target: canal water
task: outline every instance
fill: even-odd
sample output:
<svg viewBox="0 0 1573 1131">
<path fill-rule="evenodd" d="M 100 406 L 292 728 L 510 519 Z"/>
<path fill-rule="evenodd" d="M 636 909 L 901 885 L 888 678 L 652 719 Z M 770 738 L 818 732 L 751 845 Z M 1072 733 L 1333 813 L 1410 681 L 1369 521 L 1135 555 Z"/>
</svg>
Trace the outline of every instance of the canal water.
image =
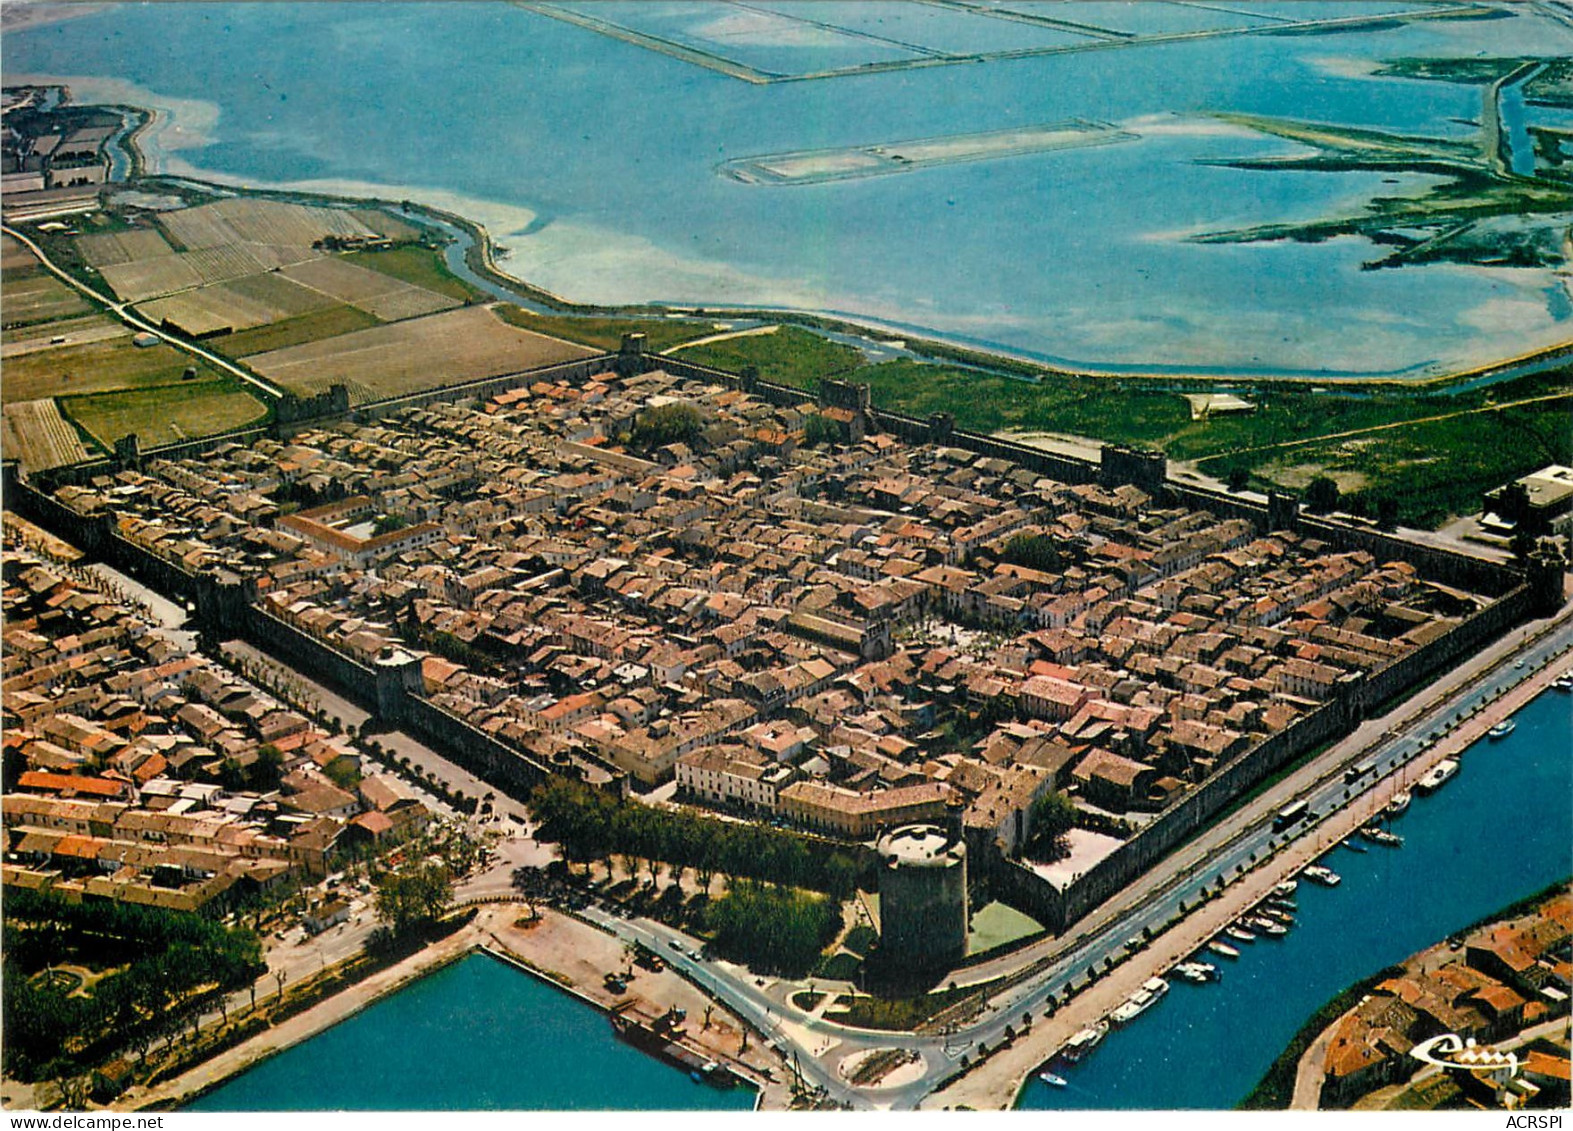
<svg viewBox="0 0 1573 1131">
<path fill-rule="evenodd" d="M 1358 237 L 1224 246 L 1187 242 L 1193 233 L 1363 213 L 1373 198 L 1414 196 L 1436 180 L 1421 169 L 1329 172 L 1231 167 L 1217 162 L 1304 153 L 1291 142 L 1220 122 L 1217 112 L 1269 115 L 1463 142 L 1478 136 L 1479 87 L 1379 74 L 1383 60 L 1419 56 L 1563 56 L 1573 49 L 1573 32 L 1524 4 L 1490 22 L 1429 20 L 1377 30 L 1326 29 L 1319 35 L 1252 35 L 763 85 L 747 83 L 509 4 L 389 4 L 112 4 L 78 19 L 6 32 L 6 74 L 69 76 L 74 96 L 163 107 L 158 127 L 140 136 L 153 167 L 238 181 L 443 202 L 488 224 L 508 271 L 576 301 L 808 309 L 855 316 L 904 336 L 914 328 L 964 343 L 1101 367 L 1253 373 L 1416 375 L 1566 340 L 1572 315 L 1563 282 L 1547 269 L 1418 264 L 1399 270 L 1363 270 L 1383 250 Z M 1139 141 L 949 165 L 892 176 L 778 188 L 745 185 L 716 171 L 731 159 L 988 132 L 1073 120 L 1111 123 Z M 698 35 L 706 44 L 795 74 L 848 60 L 816 28 L 759 17 L 722 5 L 599 4 L 594 11 L 663 35 Z M 899 23 L 939 50 L 1041 44 L 1062 34 L 937 7 L 813 4 L 814 18 L 891 32 Z M 1068 17 L 1142 32 L 1268 23 L 1285 15 L 1349 14 L 1347 5 L 1235 3 L 1221 5 L 1075 3 Z M 1532 102 L 1509 106 L 1510 126 L 1556 124 L 1559 112 Z M 856 51 L 887 56 L 889 48 L 863 36 Z"/>
<path fill-rule="evenodd" d="M 1239 960 L 1204 955 L 1222 968 L 1222 981 L 1198 987 L 1174 978 L 1168 996 L 1125 1029 L 1113 1031 L 1098 1049 L 1078 1065 L 1054 1067 L 1069 1086 L 1054 1089 L 1033 1076 L 1016 1102 L 1023 1109 L 1230 1109 L 1245 1097 L 1311 1014 L 1342 989 L 1573 873 L 1573 704 L 1567 696 L 1549 690 L 1518 713 L 1516 732 L 1501 741 L 1481 740 L 1464 753 L 1461 772 L 1437 793 L 1416 799 L 1392 827 L 1405 838 L 1401 849 L 1370 845 L 1364 854 L 1338 846 L 1323 861 L 1343 877 L 1341 885 L 1329 889 L 1302 881 L 1296 894 L 1298 924 L 1285 938 L 1238 944 Z"/>
<path fill-rule="evenodd" d="M 604 1014 L 495 958 L 478 953 L 451 964 L 314 1037 L 283 1052 L 200 1098 L 184 1110 L 201 1112 L 347 1110 L 749 1110 L 755 1094 L 747 1089 L 718 1090 L 616 1039 Z"/>
</svg>

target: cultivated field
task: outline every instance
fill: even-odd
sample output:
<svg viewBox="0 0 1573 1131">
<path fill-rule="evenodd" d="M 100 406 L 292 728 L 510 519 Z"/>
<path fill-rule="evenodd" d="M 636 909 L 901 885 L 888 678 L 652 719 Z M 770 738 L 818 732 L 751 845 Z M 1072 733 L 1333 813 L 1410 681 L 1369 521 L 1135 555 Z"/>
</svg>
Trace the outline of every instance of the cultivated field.
<svg viewBox="0 0 1573 1131">
<path fill-rule="evenodd" d="M 166 323 L 191 336 L 200 336 L 227 328 L 238 331 L 290 318 L 334 305 L 333 300 L 317 291 L 297 284 L 279 274 L 268 273 L 241 277 L 230 282 L 185 291 L 138 305 L 139 312 L 155 322 Z"/>
<path fill-rule="evenodd" d="M 155 229 L 133 229 L 124 231 L 86 235 L 78 238 L 77 245 L 85 261 L 97 268 L 124 264 L 139 260 L 152 259 L 175 254 L 174 250 Z"/>
<path fill-rule="evenodd" d="M 127 336 L 108 340 L 41 351 L 6 359 L 3 378 L 5 400 L 25 401 L 54 396 L 99 392 L 130 387 L 179 383 L 187 366 L 195 364 L 201 379 L 214 377 L 213 369 L 166 344 L 145 348 L 134 346 Z"/>
<path fill-rule="evenodd" d="M 8 270 L 0 279 L 0 316 L 6 326 L 26 325 L 80 315 L 90 310 L 90 305 L 76 292 L 49 274 L 24 268 L 21 275 Z"/>
<path fill-rule="evenodd" d="M 460 304 L 457 300 L 337 258 L 326 258 L 303 263 L 280 272 L 287 278 L 371 314 L 383 321 L 394 321 L 450 309 Z"/>
<path fill-rule="evenodd" d="M 269 379 L 297 393 L 319 392 L 336 383 L 348 385 L 356 402 L 394 396 L 532 368 L 593 354 L 591 349 L 507 325 L 488 308 L 477 305 L 253 356 L 249 364 Z"/>
<path fill-rule="evenodd" d="M 376 326 L 379 322 L 371 315 L 347 305 L 334 305 L 320 310 L 213 339 L 208 346 L 230 357 L 239 358 L 320 340 Z"/>
<path fill-rule="evenodd" d="M 135 433 L 144 448 L 228 430 L 260 420 L 267 413 L 263 404 L 249 394 L 238 390 L 228 382 L 214 381 L 67 397 L 60 402 L 65 413 L 107 448 L 124 435 Z"/>
<path fill-rule="evenodd" d="M 88 457 L 90 453 L 73 427 L 61 415 L 54 399 L 39 399 L 6 404 L 0 418 L 0 447 L 7 458 L 18 458 L 26 471 L 34 471 L 76 462 Z"/>
<path fill-rule="evenodd" d="M 0 358 L 8 359 L 42 351 L 55 350 L 129 336 L 132 331 L 120 323 L 101 315 L 95 314 L 30 326 L 10 328 L 0 332 Z"/>
<path fill-rule="evenodd" d="M 22 243 L 8 235 L 0 234 L 0 271 L 7 274 L 37 266 L 37 260 Z"/>
<path fill-rule="evenodd" d="M 232 199 L 161 214 L 158 221 L 165 235 L 147 229 L 82 237 L 82 252 L 121 299 L 138 302 L 197 287 L 226 282 L 323 257 L 326 253 L 312 244 L 328 236 L 371 236 L 379 233 L 360 218 L 366 213 L 261 200 Z M 213 329 L 224 323 L 191 307 L 183 311 Z M 401 232 L 409 226 L 391 220 L 380 227 Z"/>
<path fill-rule="evenodd" d="M 310 248 L 313 242 L 328 235 L 349 236 L 366 236 L 377 234 L 350 211 L 292 204 L 274 201 L 235 198 L 161 215 L 160 222 L 173 241 L 188 251 L 245 243 Z"/>
</svg>

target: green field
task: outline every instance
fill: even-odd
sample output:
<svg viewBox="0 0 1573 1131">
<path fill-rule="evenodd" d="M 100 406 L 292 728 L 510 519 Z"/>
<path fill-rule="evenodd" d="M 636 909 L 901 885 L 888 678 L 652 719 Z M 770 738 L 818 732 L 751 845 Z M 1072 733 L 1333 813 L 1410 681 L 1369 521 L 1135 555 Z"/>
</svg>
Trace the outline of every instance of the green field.
<svg viewBox="0 0 1573 1131">
<path fill-rule="evenodd" d="M 755 364 L 763 376 L 812 389 L 818 377 L 840 375 L 871 383 L 875 405 L 919 417 L 951 411 L 959 427 L 989 433 L 1007 430 L 1054 432 L 1162 449 L 1173 459 L 1198 461 L 1202 470 L 1221 478 L 1237 467 L 1250 473 L 1258 486 L 1275 485 L 1298 490 L 1317 475 L 1329 475 L 1351 494 L 1350 508 L 1374 514 L 1379 499 L 1392 498 L 1403 524 L 1431 526 L 1479 509 L 1480 492 L 1547 464 L 1573 460 L 1567 398 L 1497 410 L 1500 405 L 1535 397 L 1573 395 L 1573 365 L 1461 394 L 1368 385 L 1352 393 L 1314 392 L 1300 385 L 1265 385 L 1242 392 L 1258 408 L 1250 415 L 1193 420 L 1182 392 L 1215 391 L 1207 382 L 1167 382 L 1050 375 L 1034 382 L 982 370 L 908 360 L 862 366 L 847 374 L 858 352 L 791 326 L 776 334 L 742 337 L 684 351 L 682 357 L 730 369 Z M 1402 425 L 1357 436 L 1333 438 L 1335 433 Z"/>
<path fill-rule="evenodd" d="M 77 346 L 65 346 L 7 358 L 4 365 L 4 394 L 7 401 L 33 400 L 45 397 L 82 394 L 153 385 L 166 385 L 180 382 L 187 366 L 196 365 L 199 381 L 218 376 L 218 371 L 165 343 L 146 348 L 134 346 L 128 336 Z"/>
<path fill-rule="evenodd" d="M 268 411 L 260 401 L 230 381 L 218 380 L 59 398 L 63 414 L 108 449 L 119 438 L 134 432 L 144 448 L 228 430 L 263 420 Z"/>
<path fill-rule="evenodd" d="M 861 365 L 864 357 L 856 348 L 828 340 L 810 331 L 791 325 L 784 325 L 772 333 L 743 336 L 681 350 L 677 356 L 696 363 L 735 371 L 746 365 L 756 366 L 762 379 L 791 384 L 808 384 L 822 376 L 838 375 Z"/>
<path fill-rule="evenodd" d="M 635 332 L 646 334 L 646 350 L 660 352 L 678 344 L 714 332 L 712 323 L 673 319 L 646 319 L 603 317 L 579 317 L 564 315 L 539 314 L 505 303 L 496 308 L 499 315 L 506 321 L 516 326 L 609 351 L 619 348 L 624 333 Z"/>
<path fill-rule="evenodd" d="M 226 356 L 238 358 L 332 337 L 378 325 L 378 320 L 370 314 L 347 305 L 337 305 L 325 309 L 212 339 L 207 345 Z"/>
<path fill-rule="evenodd" d="M 464 302 L 485 300 L 488 295 L 449 272 L 440 251 L 422 246 L 402 246 L 394 249 L 352 252 L 344 257 L 347 261 Z"/>
</svg>

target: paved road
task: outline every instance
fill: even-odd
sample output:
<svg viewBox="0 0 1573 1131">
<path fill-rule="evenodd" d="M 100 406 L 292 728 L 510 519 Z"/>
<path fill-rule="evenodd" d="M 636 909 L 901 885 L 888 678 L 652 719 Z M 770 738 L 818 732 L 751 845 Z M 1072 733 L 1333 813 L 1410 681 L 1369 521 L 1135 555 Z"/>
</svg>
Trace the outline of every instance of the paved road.
<svg viewBox="0 0 1573 1131">
<path fill-rule="evenodd" d="M 211 351 L 171 335 L 131 310 L 130 304 L 117 301 L 87 286 L 53 263 L 36 243 L 10 225 L 0 225 L 0 229 L 26 246 L 47 270 L 76 291 L 104 307 L 134 330 L 152 334 L 185 353 L 191 354 L 232 375 L 260 391 L 271 401 L 282 399 L 283 392 L 246 369 Z"/>
<path fill-rule="evenodd" d="M 1346 740 L 1169 858 L 1093 916 L 1074 939 L 1055 939 L 968 971 L 969 979 L 1006 974 L 1052 954 L 1052 965 L 995 999 L 980 1018 L 945 1036 L 881 1033 L 838 1025 L 773 999 L 760 982 L 734 967 L 698 957 L 699 943 L 659 923 L 642 919 L 624 920 L 593 908 L 585 914 L 626 941 L 643 942 L 779 1044 L 789 1063 L 795 1056 L 808 1083 L 823 1087 L 831 1099 L 855 1108 L 913 1108 L 957 1071 L 961 1058 L 982 1042 L 997 1047 L 1007 1024 L 1019 1025 L 1024 1012 L 1040 1017 L 1050 994 L 1062 1000 L 1068 982 L 1083 980 L 1086 968 L 1123 955 L 1126 941 L 1146 928 L 1156 935 L 1179 916 L 1180 900 L 1195 901 L 1201 884 L 1267 857 L 1273 841 L 1286 835 L 1273 829 L 1273 817 L 1288 799 L 1305 799 L 1322 821 L 1416 759 L 1440 736 L 1548 663 L 1559 662 L 1573 647 L 1573 621 L 1565 616 L 1552 629 L 1524 646 L 1516 632 L 1506 646 L 1518 646 L 1517 661 L 1500 658 L 1501 647 L 1454 672 L 1451 694 L 1420 711 L 1398 729 L 1387 719 L 1377 721 L 1378 733 Z M 836 1065 L 856 1050 L 895 1045 L 920 1052 L 925 1063 L 922 1077 L 903 1086 L 886 1089 L 856 1089 L 840 1078 Z M 1380 768 L 1353 786 L 1345 782 L 1345 766 L 1375 758 Z M 1309 836 L 1317 820 L 1299 830 Z"/>
</svg>

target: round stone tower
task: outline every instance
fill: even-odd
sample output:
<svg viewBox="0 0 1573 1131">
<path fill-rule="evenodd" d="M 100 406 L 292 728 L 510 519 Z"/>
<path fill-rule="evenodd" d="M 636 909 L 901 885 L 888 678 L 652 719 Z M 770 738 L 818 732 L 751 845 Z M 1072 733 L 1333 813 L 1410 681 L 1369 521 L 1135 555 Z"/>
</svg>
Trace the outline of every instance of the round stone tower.
<svg viewBox="0 0 1573 1131">
<path fill-rule="evenodd" d="M 901 827 L 881 837 L 876 846 L 880 859 L 879 885 L 881 930 L 880 960 L 894 969 L 918 970 L 944 967 L 960 961 L 965 955 L 968 924 L 966 850 L 961 838 L 936 825 L 922 824 Z"/>
</svg>

